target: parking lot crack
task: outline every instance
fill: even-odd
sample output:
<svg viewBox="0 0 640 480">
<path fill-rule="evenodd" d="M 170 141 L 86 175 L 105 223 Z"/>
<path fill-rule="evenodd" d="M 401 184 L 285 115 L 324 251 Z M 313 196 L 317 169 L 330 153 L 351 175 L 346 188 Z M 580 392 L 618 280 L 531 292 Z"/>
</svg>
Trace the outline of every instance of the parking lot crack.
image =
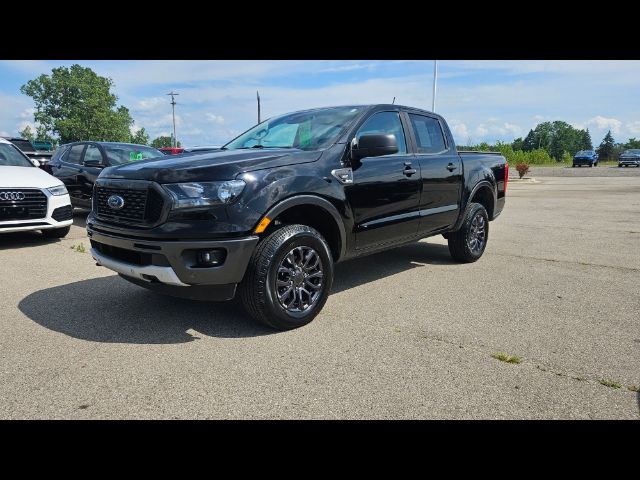
<svg viewBox="0 0 640 480">
<path fill-rule="evenodd" d="M 548 262 L 579 265 L 594 267 L 599 267 L 612 269 L 622 271 L 629 271 L 636 272 L 640 271 L 640 268 L 618 266 L 598 264 L 588 262 L 554 259 L 512 254 L 501 253 L 491 252 L 492 253 L 487 252 L 487 254 L 492 255 L 508 257 L 543 261 Z"/>
</svg>

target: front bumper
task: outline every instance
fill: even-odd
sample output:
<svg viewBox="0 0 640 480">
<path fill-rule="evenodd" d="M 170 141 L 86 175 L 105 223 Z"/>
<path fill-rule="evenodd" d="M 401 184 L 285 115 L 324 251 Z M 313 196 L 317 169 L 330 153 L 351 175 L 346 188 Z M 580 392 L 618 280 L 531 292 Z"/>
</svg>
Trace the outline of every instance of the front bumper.
<svg viewBox="0 0 640 480">
<path fill-rule="evenodd" d="M 619 159 L 619 165 L 638 166 L 640 166 L 640 159 Z"/>
<path fill-rule="evenodd" d="M 573 164 L 576 165 L 591 165 L 597 162 L 595 161 L 597 160 L 582 158 L 578 159 L 574 158 L 573 160 Z"/>
<path fill-rule="evenodd" d="M 242 280 L 250 258 L 259 238 L 255 236 L 224 240 L 186 241 L 153 241 L 106 234 L 87 226 L 87 230 L 91 243 L 91 253 L 96 262 L 124 276 L 151 284 L 161 284 L 176 287 L 237 284 Z M 200 267 L 196 265 L 195 252 L 201 249 L 223 249 L 227 253 L 222 265 L 210 267 Z"/>
<path fill-rule="evenodd" d="M 45 217 L 34 219 L 0 221 L 0 233 L 8 233 L 61 228 L 69 226 L 73 223 L 73 210 L 71 206 L 70 198 L 69 194 L 54 196 L 46 189 L 41 189 L 47 198 L 47 207 Z"/>
</svg>

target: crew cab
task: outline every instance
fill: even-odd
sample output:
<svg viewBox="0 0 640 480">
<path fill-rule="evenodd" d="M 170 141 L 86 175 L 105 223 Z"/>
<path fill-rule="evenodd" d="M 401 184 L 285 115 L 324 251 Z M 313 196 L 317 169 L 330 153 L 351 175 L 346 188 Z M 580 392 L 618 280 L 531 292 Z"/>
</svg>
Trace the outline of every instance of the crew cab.
<svg viewBox="0 0 640 480">
<path fill-rule="evenodd" d="M 40 230 L 45 237 L 58 238 L 66 236 L 70 230 L 73 218 L 73 212 L 68 193 L 63 183 L 36 166 L 37 161 L 29 158 L 12 143 L 0 137 L 0 233 Z"/>
<path fill-rule="evenodd" d="M 54 154 L 49 164 L 51 174 L 60 179 L 66 186 L 70 194 L 72 203 L 75 207 L 90 209 L 94 182 L 104 168 L 147 159 L 164 158 L 163 154 L 154 148 L 142 145 L 113 142 L 100 142 L 82 141 L 62 145 Z"/>
<path fill-rule="evenodd" d="M 256 125 L 216 151 L 141 162 L 104 169 L 94 185 L 92 211 L 86 222 L 94 260 L 133 283 L 166 294 L 201 300 L 231 300 L 237 293 L 246 311 L 257 320 L 276 329 L 290 329 L 309 323 L 324 306 L 333 282 L 334 263 L 369 254 L 434 235 L 444 235 L 453 258 L 461 262 L 474 262 L 482 256 L 488 241 L 489 225 L 504 209 L 509 167 L 500 153 L 458 152 L 449 128 L 443 117 L 427 111 L 396 105 L 371 105 L 322 108 L 281 115 Z"/>
</svg>

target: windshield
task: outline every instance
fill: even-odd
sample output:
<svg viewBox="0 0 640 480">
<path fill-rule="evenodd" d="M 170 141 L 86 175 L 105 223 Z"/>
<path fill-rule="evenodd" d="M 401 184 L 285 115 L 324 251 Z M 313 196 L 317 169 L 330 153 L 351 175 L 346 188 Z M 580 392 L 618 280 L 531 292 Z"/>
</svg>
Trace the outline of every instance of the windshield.
<svg viewBox="0 0 640 480">
<path fill-rule="evenodd" d="M 0 143 L 0 166 L 9 166 L 32 167 L 34 166 L 28 158 L 23 154 L 12 144 L 8 144 Z"/>
<path fill-rule="evenodd" d="M 630 149 L 625 151 L 624 154 L 640 154 L 640 149 Z"/>
<path fill-rule="evenodd" d="M 107 156 L 111 165 L 118 165 L 135 161 L 145 160 L 151 158 L 164 157 L 163 153 L 154 148 L 137 145 L 117 144 L 113 145 L 103 145 Z"/>
<path fill-rule="evenodd" d="M 575 155 L 580 156 L 589 156 L 594 154 L 594 151 L 590 150 L 584 150 L 580 151 Z"/>
<path fill-rule="evenodd" d="M 288 114 L 267 120 L 257 125 L 225 145 L 222 149 L 275 148 L 294 148 L 304 150 L 315 150 L 324 148 L 334 143 L 347 125 L 361 112 L 364 107 L 334 107 L 309 111 Z"/>
</svg>

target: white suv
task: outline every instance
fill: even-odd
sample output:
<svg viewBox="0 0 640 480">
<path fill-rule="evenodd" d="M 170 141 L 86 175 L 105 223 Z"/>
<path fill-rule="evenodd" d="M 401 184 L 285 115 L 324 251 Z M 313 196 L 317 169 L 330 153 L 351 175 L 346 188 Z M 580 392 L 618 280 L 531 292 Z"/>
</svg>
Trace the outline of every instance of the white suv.
<svg viewBox="0 0 640 480">
<path fill-rule="evenodd" d="M 41 230 L 46 237 L 59 238 L 64 237 L 69 232 L 73 219 L 73 211 L 68 193 L 64 185 L 61 181 L 37 167 L 31 160 L 12 144 L 0 137 L 0 233 L 36 230 Z"/>
</svg>

